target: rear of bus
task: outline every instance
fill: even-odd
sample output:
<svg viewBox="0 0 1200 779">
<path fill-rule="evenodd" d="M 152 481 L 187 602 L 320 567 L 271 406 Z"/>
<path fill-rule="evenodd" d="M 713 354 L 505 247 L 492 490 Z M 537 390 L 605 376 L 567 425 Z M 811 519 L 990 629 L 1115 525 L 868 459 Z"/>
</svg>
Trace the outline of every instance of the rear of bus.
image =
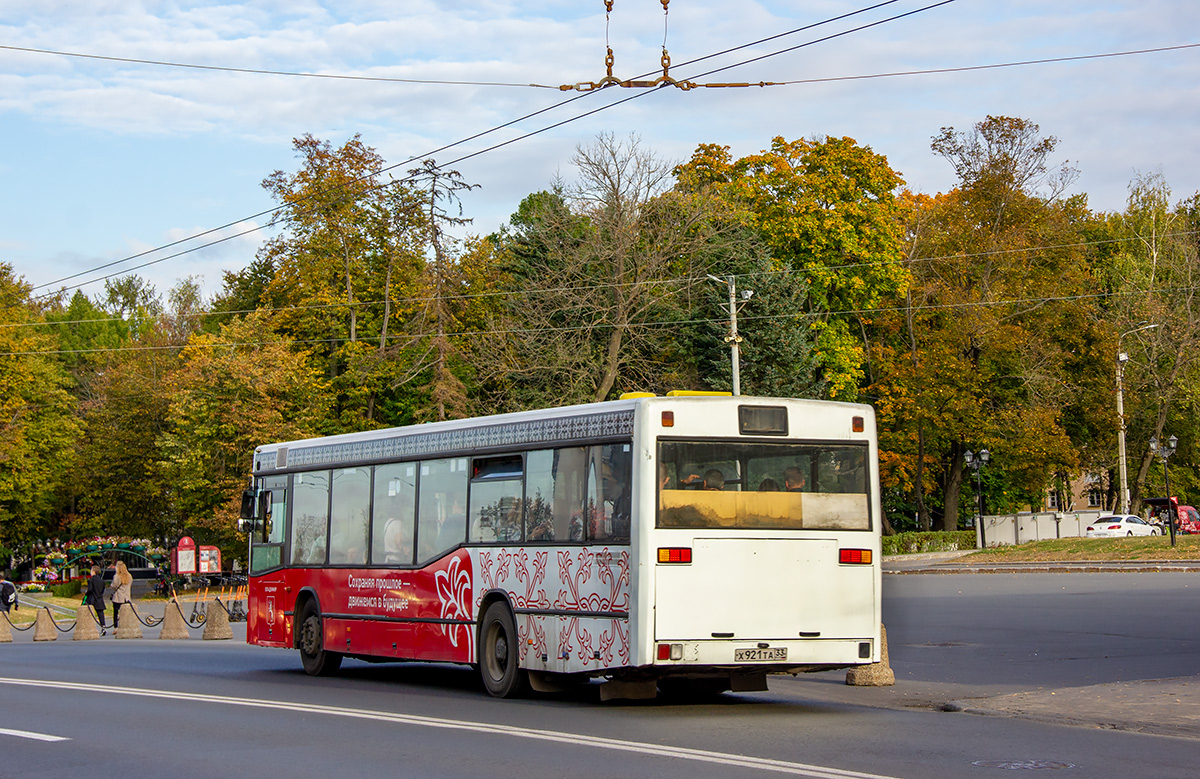
<svg viewBox="0 0 1200 779">
<path fill-rule="evenodd" d="M 636 435 L 644 463 L 653 464 L 654 489 L 641 491 L 641 557 L 647 573 L 637 594 L 637 653 L 652 666 L 652 674 L 664 681 L 694 679 L 737 690 L 765 689 L 765 674 L 825 670 L 880 661 L 881 585 L 877 448 L 873 409 L 866 405 L 745 397 L 648 399 L 640 410 Z"/>
</svg>

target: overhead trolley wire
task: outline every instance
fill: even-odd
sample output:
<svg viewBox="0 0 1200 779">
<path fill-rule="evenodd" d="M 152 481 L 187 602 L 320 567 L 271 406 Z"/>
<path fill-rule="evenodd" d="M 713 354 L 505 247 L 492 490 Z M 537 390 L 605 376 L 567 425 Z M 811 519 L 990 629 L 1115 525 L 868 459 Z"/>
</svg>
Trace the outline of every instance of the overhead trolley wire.
<svg viewBox="0 0 1200 779">
<path fill-rule="evenodd" d="M 275 215 L 295 205 L 290 204 L 265 210 L 184 238 L 48 282 L 36 285 L 32 289 L 43 289 L 163 251 L 234 227 L 249 220 Z M 507 122 L 394 164 L 339 186 L 343 188 L 363 180 L 427 158 L 442 151 L 448 150 L 553 110 L 585 97 L 588 93 L 582 93 Z M 200 245 L 59 290 L 49 291 L 38 297 L 46 298 L 68 289 L 76 289 L 182 256 L 260 231 L 267 225 L 259 226 L 204 243 Z M 480 155 L 622 104 L 629 101 L 632 96 L 598 108 L 439 165 L 442 168 Z M 781 35 L 791 34 L 827 24 L 898 0 L 890 0 L 873 6 L 805 26 Z M 384 187 L 407 181 L 410 176 L 378 185 Z M 297 201 L 302 202 L 330 189 Z"/>
</svg>

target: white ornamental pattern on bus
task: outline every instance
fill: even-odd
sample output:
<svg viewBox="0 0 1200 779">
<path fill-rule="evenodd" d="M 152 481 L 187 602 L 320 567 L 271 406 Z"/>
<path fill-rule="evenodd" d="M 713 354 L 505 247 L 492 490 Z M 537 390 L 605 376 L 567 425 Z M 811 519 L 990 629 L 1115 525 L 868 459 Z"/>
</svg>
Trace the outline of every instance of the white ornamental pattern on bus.
<svg viewBox="0 0 1200 779">
<path fill-rule="evenodd" d="M 627 615 L 629 610 L 630 562 L 628 548 L 615 555 L 608 547 L 596 550 L 585 549 L 574 555 L 569 551 L 559 551 L 558 556 L 560 580 L 564 586 L 554 604 L 556 609 L 601 615 L 619 613 Z M 564 659 L 573 658 L 586 666 L 596 661 L 605 666 L 627 664 L 630 659 L 628 625 L 626 619 L 609 619 L 609 628 L 593 635 L 594 619 L 582 623 L 579 618 L 571 617 L 559 632 L 558 657 Z"/>
<path fill-rule="evenodd" d="M 587 547 L 576 550 L 554 550 L 554 570 L 550 570 L 551 550 L 535 549 L 480 551 L 478 561 L 480 586 L 475 599 L 477 611 L 486 592 L 497 590 L 506 592 L 515 608 L 563 611 L 570 613 L 561 619 L 556 657 L 566 659 L 573 657 L 585 667 L 599 663 L 611 666 L 615 657 L 626 663 L 629 657 L 628 625 L 630 565 L 628 548 L 615 553 L 607 547 Z M 521 638 L 523 655 L 546 656 L 548 652 L 546 631 L 538 620 L 529 620 Z M 604 620 L 610 627 L 595 632 L 599 620 Z M 586 615 L 583 622 L 575 614 Z"/>
<path fill-rule="evenodd" d="M 446 568 L 435 572 L 434 576 L 437 595 L 440 605 L 440 618 L 444 621 L 441 627 L 442 633 L 447 636 L 452 646 L 459 647 L 462 640 L 469 651 L 469 656 L 474 657 L 474 632 L 469 625 L 471 618 L 471 569 L 470 558 L 463 552 L 451 557 Z"/>
</svg>

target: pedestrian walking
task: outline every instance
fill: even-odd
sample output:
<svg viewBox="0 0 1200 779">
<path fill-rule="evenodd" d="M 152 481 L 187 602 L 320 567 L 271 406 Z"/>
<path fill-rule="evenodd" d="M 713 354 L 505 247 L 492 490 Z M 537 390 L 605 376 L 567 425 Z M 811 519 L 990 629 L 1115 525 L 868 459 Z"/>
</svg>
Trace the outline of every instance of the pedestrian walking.
<svg viewBox="0 0 1200 779">
<path fill-rule="evenodd" d="M 129 572 L 124 561 L 118 560 L 115 565 L 115 571 L 112 584 L 114 591 L 111 599 L 113 604 L 114 614 L 113 620 L 114 629 L 118 629 L 120 606 L 131 601 L 131 592 L 132 576 Z"/>
<path fill-rule="evenodd" d="M 0 610 L 6 613 L 11 610 L 19 610 L 19 604 L 17 599 L 16 588 L 12 582 L 8 581 L 4 572 L 0 570 Z"/>
<path fill-rule="evenodd" d="M 85 595 L 83 601 L 83 606 L 90 606 L 94 609 L 98 623 L 101 629 L 101 635 L 106 635 L 106 628 L 104 592 L 105 586 L 101 570 L 98 565 L 92 565 L 91 570 L 91 575 L 88 580 Z"/>
</svg>

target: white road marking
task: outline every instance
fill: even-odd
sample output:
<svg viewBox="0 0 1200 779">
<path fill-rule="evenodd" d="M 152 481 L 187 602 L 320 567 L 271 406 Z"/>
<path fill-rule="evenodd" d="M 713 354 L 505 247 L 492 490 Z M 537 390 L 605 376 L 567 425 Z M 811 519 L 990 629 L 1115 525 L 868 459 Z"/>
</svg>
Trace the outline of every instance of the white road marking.
<svg viewBox="0 0 1200 779">
<path fill-rule="evenodd" d="M 0 737 L 5 735 L 35 740 L 49 742 L 57 742 L 71 740 L 67 737 L 65 737 L 20 730 L 0 728 Z"/>
<path fill-rule="evenodd" d="M 95 684 L 23 679 L 0 677 L 0 684 L 143 697 L 256 708 L 387 722 L 412 726 L 466 731 L 656 756 L 673 758 L 823 779 L 896 779 L 887 776 L 814 765 L 710 751 L 494 724 L 320 705 L 182 692 L 166 691 Z"/>
</svg>

